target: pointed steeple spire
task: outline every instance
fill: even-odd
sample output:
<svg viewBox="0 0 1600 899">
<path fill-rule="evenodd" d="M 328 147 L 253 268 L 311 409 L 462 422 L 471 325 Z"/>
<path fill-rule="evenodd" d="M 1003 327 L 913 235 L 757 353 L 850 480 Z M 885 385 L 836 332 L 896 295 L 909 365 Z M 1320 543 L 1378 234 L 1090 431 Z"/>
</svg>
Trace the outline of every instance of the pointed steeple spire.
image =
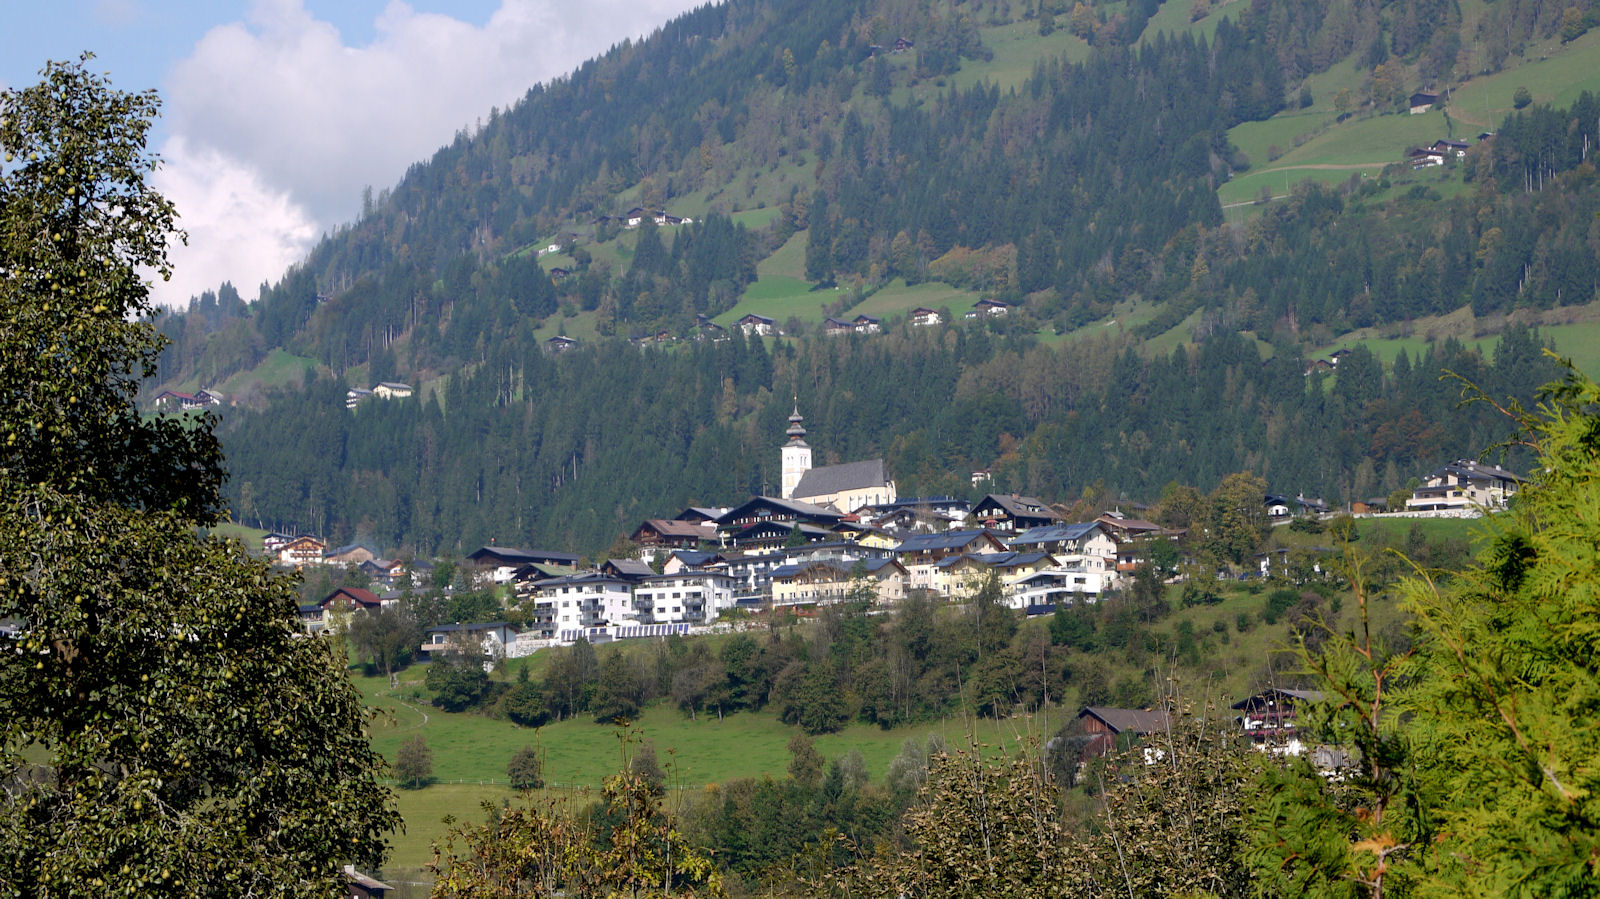
<svg viewBox="0 0 1600 899">
<path fill-rule="evenodd" d="M 787 445 L 804 445 L 806 430 L 802 424 L 803 418 L 798 411 L 797 398 L 796 399 L 794 410 L 789 419 L 790 424 L 786 432 L 789 440 Z"/>
</svg>

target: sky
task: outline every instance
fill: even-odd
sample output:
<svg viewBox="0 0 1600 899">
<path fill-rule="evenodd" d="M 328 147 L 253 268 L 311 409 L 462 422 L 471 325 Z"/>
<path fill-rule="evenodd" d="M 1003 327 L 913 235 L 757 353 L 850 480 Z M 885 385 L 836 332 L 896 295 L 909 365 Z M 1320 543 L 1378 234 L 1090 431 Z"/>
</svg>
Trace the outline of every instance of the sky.
<svg viewBox="0 0 1600 899">
<path fill-rule="evenodd" d="M 498 107 L 506 109 L 534 85 L 568 72 L 623 39 L 640 37 L 705 0 L 188 0 L 0 0 L 0 88 L 30 86 L 46 60 L 75 59 L 86 50 L 95 54 L 90 70 L 108 72 L 115 87 L 128 91 L 157 88 L 165 105 L 151 144 L 162 160 L 153 182 L 177 207 L 188 242 L 172 249 L 173 279 L 154 286 L 156 301 L 175 306 L 227 279 L 249 300 L 306 254 L 320 235 L 356 218 L 365 186 L 377 193 Z"/>
</svg>

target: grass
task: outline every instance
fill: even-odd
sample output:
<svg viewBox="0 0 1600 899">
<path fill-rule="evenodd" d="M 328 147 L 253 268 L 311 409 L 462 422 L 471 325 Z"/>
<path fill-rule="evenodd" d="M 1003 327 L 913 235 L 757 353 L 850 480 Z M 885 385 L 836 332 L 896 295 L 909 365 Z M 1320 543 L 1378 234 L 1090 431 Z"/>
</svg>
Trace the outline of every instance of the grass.
<svg viewBox="0 0 1600 899">
<path fill-rule="evenodd" d="M 401 742 L 421 733 L 433 754 L 435 783 L 421 790 L 397 790 L 407 830 L 394 837 L 393 865 L 403 869 L 420 869 L 431 857 L 431 844 L 445 835 L 444 815 L 472 822 L 482 819 L 478 809 L 483 800 L 496 803 L 516 796 L 505 782 L 505 764 L 516 749 L 532 744 L 544 752 L 546 777 L 552 789 L 564 792 L 595 787 L 622 766 L 623 738 L 653 741 L 660 762 L 677 788 L 697 791 L 702 785 L 764 775 L 783 776 L 789 761 L 788 742 L 799 730 L 781 722 L 771 710 L 692 720 L 665 703 L 650 708 L 627 728 L 597 724 L 589 717 L 571 719 L 534 730 L 479 715 L 442 713 L 411 697 L 421 692 L 422 667 L 404 671 L 399 697 L 392 694 L 384 678 L 353 678 L 371 706 L 389 714 L 371 728 L 372 746 L 392 761 Z M 881 779 L 905 740 L 939 732 L 954 746 L 962 743 L 969 728 L 958 718 L 886 730 L 860 723 L 815 739 L 819 751 L 830 760 L 859 750 L 875 780 Z M 1048 724 L 1021 719 L 1001 722 L 982 720 L 975 729 L 978 740 L 998 750 L 1033 728 L 1038 732 L 1059 726 L 1059 720 Z"/>
<path fill-rule="evenodd" d="M 262 548 L 262 541 L 268 531 L 230 522 L 223 522 L 210 529 L 211 534 L 220 537 L 238 540 L 251 552 L 259 553 Z"/>
<path fill-rule="evenodd" d="M 903 279 L 895 279 L 851 309 L 849 315 L 862 314 L 883 317 L 906 313 L 920 306 L 934 309 L 949 308 L 953 317 L 957 319 L 984 295 L 941 282 L 925 282 L 915 285 L 906 285 Z"/>
<path fill-rule="evenodd" d="M 237 373 L 225 380 L 219 388 L 225 395 L 234 396 L 254 390 L 269 389 L 301 383 L 307 372 L 316 369 L 316 361 L 308 357 L 297 356 L 279 348 L 274 348 L 263 361 L 251 370 Z"/>
<path fill-rule="evenodd" d="M 1180 0 L 1169 0 L 1162 4 L 1146 25 L 1142 40 L 1148 42 L 1158 34 L 1164 32 L 1171 35 L 1187 32 L 1197 37 L 1204 36 L 1208 42 L 1212 41 L 1217 27 L 1223 19 L 1232 18 L 1250 5 L 1242 0 L 1225 0 L 1213 3 L 1210 12 L 1198 22 L 1191 21 L 1192 2 Z"/>
<path fill-rule="evenodd" d="M 964 90 L 982 82 L 999 87 L 1002 91 L 1023 85 L 1039 63 L 1054 58 L 1061 58 L 1074 63 L 1087 60 L 1093 51 L 1086 42 L 1072 34 L 1065 26 L 1065 16 L 1057 16 L 1058 27 L 1050 36 L 1040 36 L 1037 19 L 1026 19 L 999 26 L 991 26 L 980 29 L 983 44 L 995 54 L 991 60 L 963 60 L 960 70 L 947 79 L 951 86 Z"/>
</svg>

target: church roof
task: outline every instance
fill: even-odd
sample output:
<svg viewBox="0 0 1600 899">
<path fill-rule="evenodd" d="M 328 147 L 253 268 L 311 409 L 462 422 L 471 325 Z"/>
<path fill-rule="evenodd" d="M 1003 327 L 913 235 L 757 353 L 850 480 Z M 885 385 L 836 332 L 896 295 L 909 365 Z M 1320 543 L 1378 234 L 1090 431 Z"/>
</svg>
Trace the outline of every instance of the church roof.
<svg viewBox="0 0 1600 899">
<path fill-rule="evenodd" d="M 809 497 L 824 497 L 850 490 L 886 487 L 888 483 L 886 468 L 882 458 L 813 468 L 804 473 L 793 491 L 793 496 L 798 499 Z"/>
</svg>

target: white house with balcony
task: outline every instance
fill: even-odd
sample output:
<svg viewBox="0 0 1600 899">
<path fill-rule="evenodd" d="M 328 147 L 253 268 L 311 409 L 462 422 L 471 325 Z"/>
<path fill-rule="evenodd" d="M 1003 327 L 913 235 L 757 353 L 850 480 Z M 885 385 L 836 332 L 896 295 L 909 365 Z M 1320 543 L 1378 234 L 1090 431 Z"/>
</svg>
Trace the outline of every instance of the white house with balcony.
<svg viewBox="0 0 1600 899">
<path fill-rule="evenodd" d="M 686 569 L 674 573 L 646 576 L 634 589 L 635 619 L 642 624 L 704 624 L 712 622 L 725 610 L 734 607 L 734 579 L 726 573 L 714 571 Z"/>
</svg>

